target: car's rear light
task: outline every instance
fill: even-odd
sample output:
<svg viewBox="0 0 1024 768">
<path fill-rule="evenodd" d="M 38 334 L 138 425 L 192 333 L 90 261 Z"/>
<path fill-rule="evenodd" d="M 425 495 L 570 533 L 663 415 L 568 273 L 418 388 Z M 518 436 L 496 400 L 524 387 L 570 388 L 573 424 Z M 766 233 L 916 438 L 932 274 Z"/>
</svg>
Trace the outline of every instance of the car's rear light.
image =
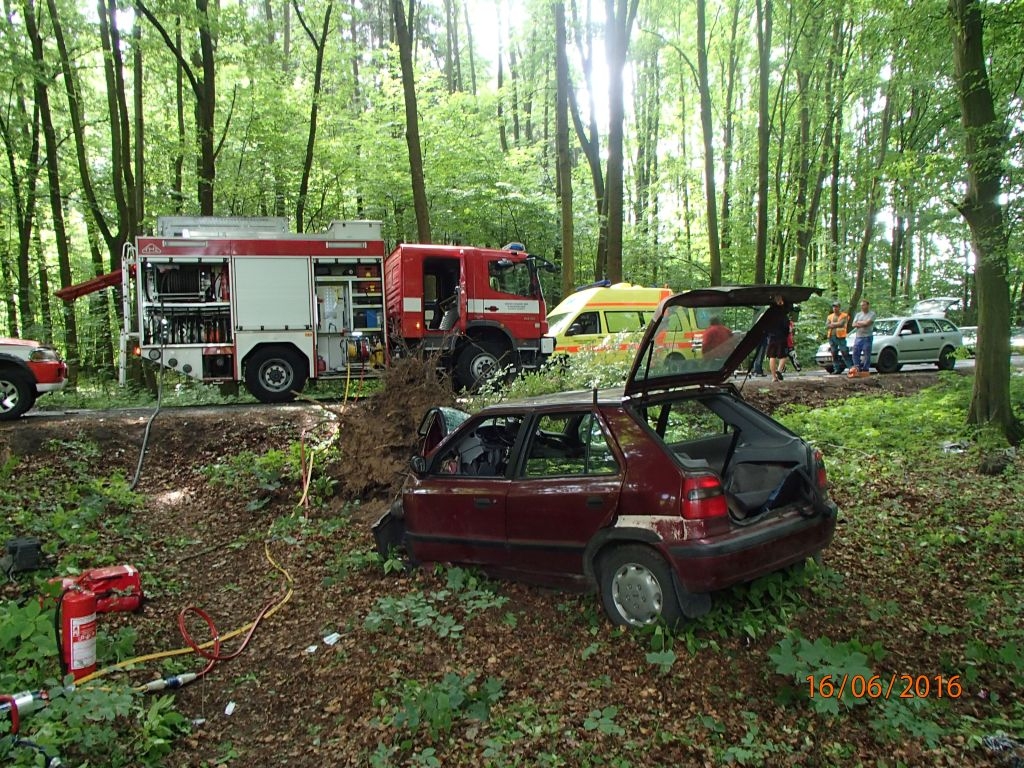
<svg viewBox="0 0 1024 768">
<path fill-rule="evenodd" d="M 817 487 L 822 490 L 827 489 L 828 485 L 827 474 L 824 462 L 823 455 L 820 451 L 816 450 L 814 453 L 815 471 L 815 476 Z"/>
<path fill-rule="evenodd" d="M 43 347 L 39 347 L 31 351 L 29 355 L 29 360 L 33 362 L 43 362 L 58 361 L 59 357 L 56 351 L 52 349 Z"/>
<path fill-rule="evenodd" d="M 705 474 L 687 475 L 684 479 L 683 490 L 682 513 L 683 519 L 694 520 L 701 520 L 724 517 L 728 514 L 727 501 L 719 478 L 713 474 Z"/>
</svg>

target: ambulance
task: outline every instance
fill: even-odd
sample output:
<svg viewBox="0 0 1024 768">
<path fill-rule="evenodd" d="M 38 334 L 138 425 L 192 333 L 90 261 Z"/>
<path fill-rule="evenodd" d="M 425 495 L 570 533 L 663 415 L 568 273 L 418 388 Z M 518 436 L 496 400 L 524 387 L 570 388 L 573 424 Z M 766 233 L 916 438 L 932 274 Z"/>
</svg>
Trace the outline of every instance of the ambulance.
<svg viewBox="0 0 1024 768">
<path fill-rule="evenodd" d="M 548 334 L 556 338 L 556 354 L 571 354 L 605 347 L 620 339 L 628 339 L 631 335 L 639 342 L 639 333 L 645 329 L 661 301 L 673 294 L 670 289 L 642 287 L 623 282 L 612 285 L 601 284 L 585 287 L 569 295 L 547 315 Z"/>
</svg>

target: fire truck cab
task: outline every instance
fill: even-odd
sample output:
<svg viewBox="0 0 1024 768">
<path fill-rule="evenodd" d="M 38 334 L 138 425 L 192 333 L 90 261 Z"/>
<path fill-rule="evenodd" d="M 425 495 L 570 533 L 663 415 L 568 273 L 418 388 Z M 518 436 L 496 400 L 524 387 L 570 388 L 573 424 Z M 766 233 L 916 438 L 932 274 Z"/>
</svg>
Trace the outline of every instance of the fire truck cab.
<svg viewBox="0 0 1024 768">
<path fill-rule="evenodd" d="M 385 310 L 390 338 L 398 351 L 416 349 L 439 353 L 460 386 L 472 387 L 490 371 L 508 366 L 517 370 L 538 368 L 554 350 L 554 337 L 549 337 L 539 270 L 555 270 L 551 263 L 527 253 L 523 247 L 515 243 L 500 249 L 454 246 L 402 244 L 385 259 Z"/>
</svg>

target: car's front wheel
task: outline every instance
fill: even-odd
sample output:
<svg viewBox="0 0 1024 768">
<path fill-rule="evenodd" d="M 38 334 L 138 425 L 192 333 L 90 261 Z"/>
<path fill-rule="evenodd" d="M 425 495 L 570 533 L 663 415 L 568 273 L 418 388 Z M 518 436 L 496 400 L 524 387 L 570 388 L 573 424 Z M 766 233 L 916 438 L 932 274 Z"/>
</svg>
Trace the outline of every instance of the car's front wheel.
<svg viewBox="0 0 1024 768">
<path fill-rule="evenodd" d="M 663 620 L 671 627 L 681 622 L 682 614 L 670 569 L 664 559 L 648 547 L 637 544 L 627 544 L 613 548 L 601 557 L 598 570 L 602 603 L 607 615 L 615 624 L 640 627 Z"/>
<path fill-rule="evenodd" d="M 35 402 L 35 388 L 34 383 L 28 374 L 16 368 L 2 368 L 0 372 L 0 421 L 14 420 L 30 409 Z"/>
</svg>

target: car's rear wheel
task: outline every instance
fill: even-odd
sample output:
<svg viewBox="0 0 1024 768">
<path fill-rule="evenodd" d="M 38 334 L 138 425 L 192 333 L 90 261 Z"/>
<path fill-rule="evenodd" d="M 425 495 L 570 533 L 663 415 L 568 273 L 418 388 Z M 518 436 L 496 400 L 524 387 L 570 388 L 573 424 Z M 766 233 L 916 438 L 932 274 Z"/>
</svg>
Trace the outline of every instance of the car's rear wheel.
<svg viewBox="0 0 1024 768">
<path fill-rule="evenodd" d="M 30 409 L 35 402 L 35 387 L 34 382 L 28 374 L 16 368 L 2 368 L 0 372 L 0 421 L 14 420 Z"/>
<path fill-rule="evenodd" d="M 598 567 L 602 604 L 608 616 L 615 624 L 627 626 L 645 626 L 663 620 L 670 626 L 675 626 L 683 618 L 669 565 L 657 553 L 645 546 L 636 544 L 629 544 L 615 547 L 602 556 Z"/>
<path fill-rule="evenodd" d="M 881 373 L 893 373 L 899 370 L 900 365 L 895 350 L 891 348 L 881 350 L 875 367 Z"/>
<path fill-rule="evenodd" d="M 954 370 L 956 361 L 954 348 L 946 346 L 942 349 L 937 364 L 938 370 Z"/>
</svg>

